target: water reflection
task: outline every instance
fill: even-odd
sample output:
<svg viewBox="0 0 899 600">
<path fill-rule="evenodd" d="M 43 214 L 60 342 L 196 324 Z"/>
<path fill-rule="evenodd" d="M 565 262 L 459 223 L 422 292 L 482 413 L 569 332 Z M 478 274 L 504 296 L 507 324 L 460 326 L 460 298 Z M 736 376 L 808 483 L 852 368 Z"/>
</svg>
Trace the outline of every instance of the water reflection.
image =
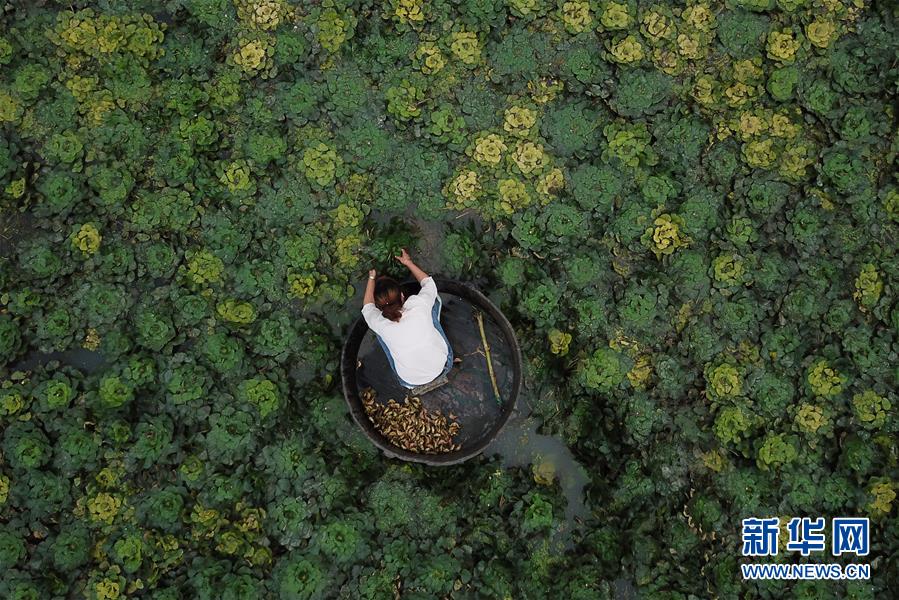
<svg viewBox="0 0 899 600">
<path fill-rule="evenodd" d="M 105 357 L 101 353 L 81 348 L 74 348 L 69 350 L 46 353 L 37 351 L 30 352 L 22 361 L 12 367 L 12 370 L 28 371 L 57 360 L 63 365 L 74 367 L 88 374 L 92 374 L 106 365 Z"/>
<path fill-rule="evenodd" d="M 515 412 L 498 436 L 484 452 L 487 456 L 498 455 L 505 467 L 529 467 L 537 483 L 549 485 L 557 480 L 567 503 L 562 526 L 553 535 L 568 548 L 573 542 L 572 532 L 582 525 L 589 512 L 584 499 L 584 488 L 590 481 L 589 475 L 584 467 L 577 462 L 567 445 L 560 438 L 537 433 L 540 422 L 531 416 L 530 399 L 541 393 L 552 394 L 552 389 L 535 390 L 530 383 L 532 379 L 526 374 Z"/>
</svg>

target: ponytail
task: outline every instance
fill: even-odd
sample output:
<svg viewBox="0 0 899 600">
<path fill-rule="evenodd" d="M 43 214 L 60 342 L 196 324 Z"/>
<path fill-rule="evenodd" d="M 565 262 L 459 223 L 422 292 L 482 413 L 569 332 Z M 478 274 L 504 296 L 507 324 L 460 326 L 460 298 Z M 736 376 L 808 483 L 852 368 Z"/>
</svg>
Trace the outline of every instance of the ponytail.
<svg viewBox="0 0 899 600">
<path fill-rule="evenodd" d="M 395 302 L 382 307 L 382 315 L 386 318 L 394 322 L 398 322 L 401 316 L 402 312 L 402 306 L 399 302 Z"/>
<path fill-rule="evenodd" d="M 401 287 L 395 280 L 387 276 L 381 276 L 376 281 L 374 294 L 376 306 L 381 310 L 383 316 L 388 319 L 395 322 L 399 322 L 402 312 L 403 300 L 401 294 Z"/>
</svg>

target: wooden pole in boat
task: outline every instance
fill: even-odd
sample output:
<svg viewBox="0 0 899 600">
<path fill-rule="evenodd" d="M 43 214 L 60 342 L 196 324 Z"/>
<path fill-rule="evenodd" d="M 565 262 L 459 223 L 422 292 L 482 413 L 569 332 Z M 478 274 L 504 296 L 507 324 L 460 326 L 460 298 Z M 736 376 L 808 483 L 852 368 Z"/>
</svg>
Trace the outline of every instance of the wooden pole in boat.
<svg viewBox="0 0 899 600">
<path fill-rule="evenodd" d="M 500 395 L 494 373 L 489 346 L 487 342 L 484 328 L 482 315 L 480 311 L 475 310 L 475 316 L 478 323 L 481 337 L 484 348 L 489 374 L 497 403 L 501 404 Z"/>
</svg>

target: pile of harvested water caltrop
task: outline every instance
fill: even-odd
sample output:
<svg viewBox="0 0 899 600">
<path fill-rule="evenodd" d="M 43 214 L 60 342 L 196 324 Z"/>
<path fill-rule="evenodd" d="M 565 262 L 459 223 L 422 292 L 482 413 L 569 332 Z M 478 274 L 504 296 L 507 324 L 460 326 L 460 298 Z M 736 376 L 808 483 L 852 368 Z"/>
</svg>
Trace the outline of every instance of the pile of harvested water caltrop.
<svg viewBox="0 0 899 600">
<path fill-rule="evenodd" d="M 675 599 L 893 599 L 899 586 L 899 96 L 899 3 L 891 0 L 8 0 L 0 3 L 0 598 L 178 599 Z M 444 293 L 443 322 L 457 357 L 447 385 L 420 396 L 422 409 L 458 422 L 454 451 L 420 455 L 432 463 L 397 461 L 363 431 L 343 395 L 342 349 L 359 314 L 368 269 L 406 279 L 395 257 L 404 246 L 427 273 L 481 290 L 509 321 L 519 345 L 510 353 L 497 321 L 484 313 L 495 391 L 472 307 Z M 869 579 L 744 580 L 741 565 L 869 564 Z M 380 402 L 405 398 L 376 339 L 358 339 L 358 388 L 375 387 Z M 867 518 L 869 553 L 832 553 L 833 521 L 842 517 Z M 806 539 L 802 517 L 825 520 L 825 547 L 805 556 L 795 547 Z M 774 555 L 744 556 L 762 524 L 780 537 Z M 487 438 L 513 408 L 516 414 L 491 446 L 451 462 Z M 508 401 L 521 371 L 527 379 L 519 406 Z"/>
<path fill-rule="evenodd" d="M 452 414 L 447 416 L 439 412 L 430 411 L 423 407 L 420 398 L 416 396 L 407 397 L 400 400 L 388 399 L 386 403 L 377 400 L 375 392 L 372 388 L 366 388 L 361 395 L 365 411 L 380 433 L 392 443 L 408 451 L 426 454 L 443 453 L 461 449 L 461 444 L 454 443 L 453 438 L 459 431 L 460 426 Z"/>
</svg>

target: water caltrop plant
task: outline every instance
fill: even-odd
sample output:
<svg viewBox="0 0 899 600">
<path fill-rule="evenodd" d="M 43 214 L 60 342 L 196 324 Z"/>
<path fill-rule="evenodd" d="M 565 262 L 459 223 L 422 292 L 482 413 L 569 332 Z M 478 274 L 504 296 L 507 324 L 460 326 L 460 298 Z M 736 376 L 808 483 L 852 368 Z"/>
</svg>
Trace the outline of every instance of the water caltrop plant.
<svg viewBox="0 0 899 600">
<path fill-rule="evenodd" d="M 0 598 L 176 599 L 590 598 L 892 598 L 899 587 L 899 179 L 896 174 L 899 17 L 895 3 L 882 0 L 440 0 L 165 0 L 6 2 L 0 13 Z M 521 347 L 524 389 L 510 428 L 524 427 L 465 463 L 438 470 L 380 455 L 347 414 L 339 368 L 344 339 L 358 313 L 367 270 L 405 278 L 396 258 L 406 247 L 430 273 L 475 285 L 508 316 Z M 779 563 L 856 562 L 871 565 L 870 580 L 748 580 L 740 574 L 743 518 L 781 518 Z M 786 551 L 789 517 L 868 517 L 871 550 L 865 557 Z M 458 385 L 484 359 L 483 350 L 456 348 Z"/>
</svg>

